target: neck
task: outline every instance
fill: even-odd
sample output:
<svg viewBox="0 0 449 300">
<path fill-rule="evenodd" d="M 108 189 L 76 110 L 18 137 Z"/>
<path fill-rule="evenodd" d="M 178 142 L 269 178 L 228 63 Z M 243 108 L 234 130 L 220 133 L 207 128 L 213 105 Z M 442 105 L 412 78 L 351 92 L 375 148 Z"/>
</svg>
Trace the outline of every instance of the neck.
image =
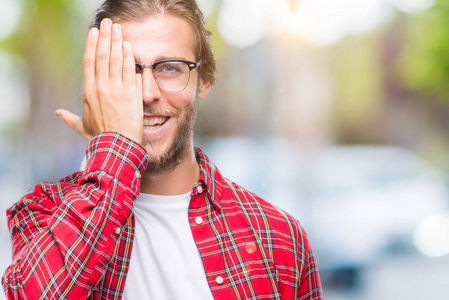
<svg viewBox="0 0 449 300">
<path fill-rule="evenodd" d="M 150 194 L 166 196 L 181 195 L 190 192 L 200 175 L 200 169 L 198 163 L 197 163 L 193 146 L 190 145 L 179 165 L 167 172 L 156 174 L 152 174 L 150 169 L 143 174 L 141 182 L 141 192 Z"/>
</svg>

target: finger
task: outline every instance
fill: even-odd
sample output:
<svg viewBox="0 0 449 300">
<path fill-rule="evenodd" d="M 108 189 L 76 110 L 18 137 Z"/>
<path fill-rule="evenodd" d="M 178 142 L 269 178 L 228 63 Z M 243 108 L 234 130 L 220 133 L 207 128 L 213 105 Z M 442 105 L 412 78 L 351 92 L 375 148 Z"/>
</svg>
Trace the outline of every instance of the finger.
<svg viewBox="0 0 449 300">
<path fill-rule="evenodd" d="M 134 55 L 132 50 L 131 45 L 128 41 L 124 41 L 123 44 L 123 81 L 124 85 L 135 85 L 136 80 L 135 63 Z"/>
<path fill-rule="evenodd" d="M 98 39 L 99 30 L 96 28 L 92 28 L 89 32 L 88 36 L 86 40 L 86 45 L 84 54 L 83 59 L 83 85 L 87 87 L 94 85 L 95 81 L 95 56 Z"/>
<path fill-rule="evenodd" d="M 110 59 L 110 75 L 111 80 L 115 81 L 116 83 L 121 82 L 122 78 L 123 58 L 122 46 L 123 42 L 122 34 L 121 29 L 121 24 L 113 24 L 112 29 L 112 39 Z"/>
<path fill-rule="evenodd" d="M 137 94 L 137 99 L 138 101 L 142 101 L 143 98 L 142 93 L 143 93 L 142 86 L 142 74 L 137 74 L 136 77 Z"/>
<path fill-rule="evenodd" d="M 112 21 L 106 18 L 102 20 L 100 27 L 99 37 L 96 52 L 95 58 L 96 66 L 96 76 L 97 82 L 101 82 L 109 79 L 109 65 L 111 45 L 111 31 Z"/>
<path fill-rule="evenodd" d="M 71 128 L 76 131 L 82 136 L 87 139 L 91 139 L 92 135 L 88 133 L 85 129 L 83 125 L 82 118 L 79 116 L 67 110 L 63 109 L 59 109 L 55 111 L 55 116 L 59 117 Z"/>
</svg>

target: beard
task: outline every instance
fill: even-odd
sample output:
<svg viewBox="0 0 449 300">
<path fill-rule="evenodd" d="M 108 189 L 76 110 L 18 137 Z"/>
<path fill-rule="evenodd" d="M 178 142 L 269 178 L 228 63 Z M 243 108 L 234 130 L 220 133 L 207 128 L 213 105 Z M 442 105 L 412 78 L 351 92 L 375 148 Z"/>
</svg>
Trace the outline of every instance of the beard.
<svg viewBox="0 0 449 300">
<path fill-rule="evenodd" d="M 198 100 L 196 96 L 193 101 L 186 108 L 183 115 L 179 121 L 172 142 L 167 151 L 164 153 L 156 157 L 150 157 L 145 173 L 155 175 L 165 173 L 172 170 L 179 165 L 189 152 L 189 144 L 188 142 L 193 135 L 195 120 L 196 122 Z M 144 140 L 142 144 L 151 146 L 151 141 Z M 182 115 L 179 112 L 172 115 Z"/>
</svg>

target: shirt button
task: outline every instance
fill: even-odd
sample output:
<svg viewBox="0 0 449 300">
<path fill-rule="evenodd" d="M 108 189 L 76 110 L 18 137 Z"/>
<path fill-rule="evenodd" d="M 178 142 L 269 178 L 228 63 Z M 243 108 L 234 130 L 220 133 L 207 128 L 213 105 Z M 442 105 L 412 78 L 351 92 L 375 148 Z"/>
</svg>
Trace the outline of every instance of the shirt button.
<svg viewBox="0 0 449 300">
<path fill-rule="evenodd" d="M 120 227 L 117 227 L 115 231 L 116 234 L 119 235 L 121 231 Z"/>
<path fill-rule="evenodd" d="M 219 277 L 216 277 L 216 283 L 220 285 L 224 282 L 224 280 L 221 276 L 217 276 Z"/>
<path fill-rule="evenodd" d="M 203 190 L 202 186 L 198 186 L 197 189 L 197 191 L 200 195 L 203 191 Z"/>
<path fill-rule="evenodd" d="M 202 217 L 196 217 L 195 219 L 195 223 L 199 225 L 202 224 L 203 220 Z"/>
</svg>

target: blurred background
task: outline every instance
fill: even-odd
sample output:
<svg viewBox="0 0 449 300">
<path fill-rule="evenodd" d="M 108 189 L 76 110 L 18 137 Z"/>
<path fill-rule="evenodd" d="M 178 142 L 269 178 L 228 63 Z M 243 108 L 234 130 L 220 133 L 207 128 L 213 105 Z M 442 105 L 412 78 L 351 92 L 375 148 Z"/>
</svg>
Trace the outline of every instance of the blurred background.
<svg viewBox="0 0 449 300">
<path fill-rule="evenodd" d="M 206 16 L 218 64 L 218 81 L 206 99 L 201 101 L 196 130 L 196 143 L 206 152 L 225 175 L 294 215 L 304 226 L 315 250 L 320 268 L 326 299 L 447 299 L 449 295 L 449 195 L 448 190 L 449 156 L 449 0 L 197 0 Z M 81 114 L 81 59 L 92 12 L 100 4 L 100 0 L 0 0 L 0 209 L 3 213 L 37 181 L 53 181 L 79 169 L 87 142 L 53 116 L 56 108 L 66 108 Z M 0 213 L 0 267 L 3 271 L 12 260 L 5 214 Z"/>
</svg>

